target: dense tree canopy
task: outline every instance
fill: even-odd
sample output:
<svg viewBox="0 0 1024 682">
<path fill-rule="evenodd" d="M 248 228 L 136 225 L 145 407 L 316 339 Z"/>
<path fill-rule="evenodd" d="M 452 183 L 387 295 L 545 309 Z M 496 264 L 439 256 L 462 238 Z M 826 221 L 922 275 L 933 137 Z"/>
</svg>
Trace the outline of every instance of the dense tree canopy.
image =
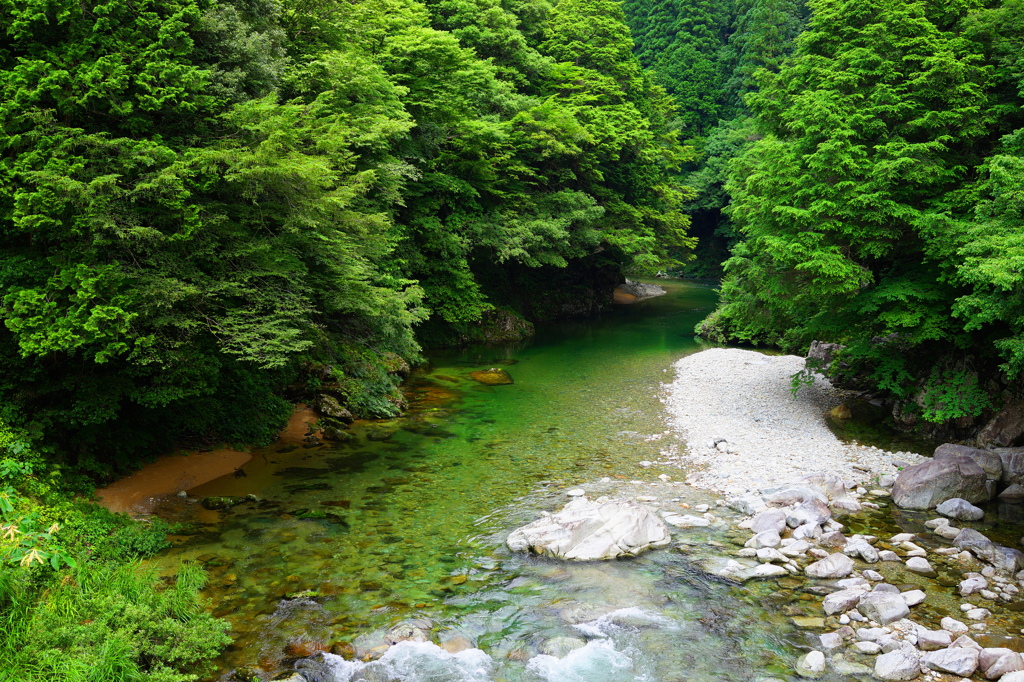
<svg viewBox="0 0 1024 682">
<path fill-rule="evenodd" d="M 618 267 L 656 268 L 687 253 L 685 192 L 674 175 L 688 155 L 670 128 L 674 105 L 639 67 L 619 3 L 472 2 L 249 0 L 164 0 L 81 2 L 0 2 L 4 39 L 0 57 L 0 211 L 5 367 L 0 403 L 7 422 L 39 429 L 81 452 L 91 451 L 111 425 L 129 423 L 152 440 L 120 439 L 112 450 L 126 455 L 183 436 L 253 440 L 270 433 L 288 407 L 280 392 L 310 362 L 330 366 L 346 402 L 360 415 L 390 414 L 401 406 L 394 369 L 419 354 L 413 328 L 428 318 L 455 331 L 472 327 L 502 299 L 496 272 L 564 267 L 602 252 Z"/>
<path fill-rule="evenodd" d="M 953 11 L 946 4 L 926 2 L 848 2 L 827 0 L 811 2 L 812 15 L 793 55 L 776 74 L 761 71 L 758 92 L 748 97 L 760 138 L 731 165 L 728 214 L 744 235 L 727 264 L 721 307 L 701 327 L 714 338 L 773 343 L 797 351 L 816 338 L 844 344 L 843 368 L 897 397 L 915 398 L 916 410 L 932 422 L 979 415 L 992 404 L 980 384 L 1001 363 L 1005 380 L 1014 381 L 1022 366 L 1015 271 L 1020 228 L 1019 202 L 1009 198 L 1020 189 L 1018 134 L 998 139 L 1019 123 L 1021 100 L 1011 74 L 1019 52 L 1013 46 L 1017 17 L 1012 3 L 992 11 L 966 4 Z"/>
</svg>

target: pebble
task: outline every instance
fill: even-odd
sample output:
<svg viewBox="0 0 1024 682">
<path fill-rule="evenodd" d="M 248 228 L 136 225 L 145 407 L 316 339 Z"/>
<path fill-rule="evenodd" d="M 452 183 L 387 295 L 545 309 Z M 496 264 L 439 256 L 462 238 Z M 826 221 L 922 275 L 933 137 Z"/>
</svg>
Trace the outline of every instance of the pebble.
<svg viewBox="0 0 1024 682">
<path fill-rule="evenodd" d="M 582 496 L 586 494 L 585 490 L 581 488 L 576 488 L 565 491 L 565 495 L 572 497 L 577 497 Z"/>
</svg>

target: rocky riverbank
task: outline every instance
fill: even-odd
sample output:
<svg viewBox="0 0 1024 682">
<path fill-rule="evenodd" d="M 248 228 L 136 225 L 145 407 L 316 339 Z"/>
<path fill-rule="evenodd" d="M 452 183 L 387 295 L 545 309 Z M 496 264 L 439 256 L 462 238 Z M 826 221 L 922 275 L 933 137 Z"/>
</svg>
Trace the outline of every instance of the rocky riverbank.
<svg viewBox="0 0 1024 682">
<path fill-rule="evenodd" d="M 744 515 L 726 522 L 740 533 L 732 540 L 743 547 L 702 563 L 707 571 L 742 582 L 767 579 L 821 604 L 820 617 L 803 615 L 793 622 L 808 629 L 809 652 L 794 664 L 796 674 L 805 678 L 907 680 L 955 680 L 976 676 L 987 679 L 1024 680 L 1019 597 L 1024 577 L 1024 553 L 995 543 L 972 526 L 984 512 L 960 498 L 939 505 L 938 512 L 897 512 L 888 501 L 898 470 L 929 459 L 914 454 L 841 443 L 828 429 L 823 414 L 846 397 L 821 377 L 792 398 L 790 377 L 805 366 L 801 357 L 767 355 L 736 349 L 712 349 L 684 358 L 675 364 L 677 374 L 664 400 L 673 426 L 687 441 L 687 452 L 665 451 L 665 458 L 692 471 L 686 481 L 695 487 L 726 494 L 717 504 Z M 886 516 L 900 532 L 864 532 Z"/>
<path fill-rule="evenodd" d="M 665 457 L 691 472 L 686 481 L 696 487 L 721 493 L 736 494 L 763 490 L 783 485 L 813 471 L 827 471 L 852 482 L 863 483 L 885 476 L 895 476 L 900 468 L 923 461 L 915 452 L 887 452 L 874 447 L 843 443 L 828 429 L 824 414 L 846 398 L 849 393 L 833 388 L 827 379 L 818 375 L 810 386 L 801 386 L 794 399 L 791 377 L 804 368 L 804 359 L 794 356 L 772 356 L 749 350 L 713 348 L 683 358 L 674 364 L 676 375 L 663 399 L 669 415 L 671 428 L 682 434 L 688 446 L 685 452 L 665 451 Z"/>
</svg>

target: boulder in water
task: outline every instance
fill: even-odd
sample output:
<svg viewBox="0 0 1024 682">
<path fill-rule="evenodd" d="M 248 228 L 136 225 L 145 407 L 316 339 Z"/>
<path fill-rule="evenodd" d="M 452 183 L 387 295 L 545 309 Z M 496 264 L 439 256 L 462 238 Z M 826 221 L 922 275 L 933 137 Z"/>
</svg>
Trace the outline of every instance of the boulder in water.
<svg viewBox="0 0 1024 682">
<path fill-rule="evenodd" d="M 989 500 L 989 491 L 986 485 L 987 474 L 973 459 L 962 455 L 953 455 L 907 467 L 899 474 L 892 491 L 892 497 L 897 506 L 908 509 L 930 509 L 951 498 L 961 498 L 973 503 Z"/>
<path fill-rule="evenodd" d="M 491 386 L 498 385 L 508 385 L 514 383 L 513 379 L 509 373 L 505 370 L 500 368 L 491 368 L 486 370 L 478 370 L 470 373 L 471 378 L 480 383 Z"/>
<path fill-rule="evenodd" d="M 584 496 L 573 499 L 559 512 L 545 515 L 535 521 L 512 532 L 506 542 L 513 551 L 531 550 L 537 553 L 564 559 L 580 561 L 610 559 L 622 556 L 633 556 L 652 548 L 663 547 L 670 543 L 670 533 L 665 523 L 647 508 L 635 501 L 620 498 L 594 501 Z"/>
</svg>

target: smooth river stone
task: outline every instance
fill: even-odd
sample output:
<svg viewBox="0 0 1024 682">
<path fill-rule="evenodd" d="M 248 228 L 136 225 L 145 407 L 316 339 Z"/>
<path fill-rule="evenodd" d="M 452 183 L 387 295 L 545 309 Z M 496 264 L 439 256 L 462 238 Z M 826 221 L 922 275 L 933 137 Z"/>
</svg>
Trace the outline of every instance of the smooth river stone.
<svg viewBox="0 0 1024 682">
<path fill-rule="evenodd" d="M 635 555 L 652 548 L 663 547 L 670 543 L 671 537 L 666 524 L 647 508 L 633 500 L 614 499 L 603 502 L 592 501 L 585 497 L 576 497 L 556 514 L 548 514 L 533 522 L 515 530 L 507 537 L 506 544 L 514 551 L 528 550 L 558 558 L 581 561 L 605 559 Z"/>
<path fill-rule="evenodd" d="M 882 680 L 891 681 L 904 681 L 916 679 L 920 674 L 919 656 L 916 651 L 901 648 L 878 656 L 875 662 L 875 676 Z"/>
<path fill-rule="evenodd" d="M 949 648 L 925 653 L 922 660 L 927 667 L 940 672 L 945 672 L 964 677 L 968 677 L 974 673 L 978 665 L 979 653 L 976 649 L 968 648 Z"/>
<path fill-rule="evenodd" d="M 815 578 L 828 579 L 842 578 L 851 574 L 853 570 L 854 566 L 853 560 L 841 553 L 835 553 L 819 561 L 810 564 L 804 569 L 807 575 Z"/>
</svg>

